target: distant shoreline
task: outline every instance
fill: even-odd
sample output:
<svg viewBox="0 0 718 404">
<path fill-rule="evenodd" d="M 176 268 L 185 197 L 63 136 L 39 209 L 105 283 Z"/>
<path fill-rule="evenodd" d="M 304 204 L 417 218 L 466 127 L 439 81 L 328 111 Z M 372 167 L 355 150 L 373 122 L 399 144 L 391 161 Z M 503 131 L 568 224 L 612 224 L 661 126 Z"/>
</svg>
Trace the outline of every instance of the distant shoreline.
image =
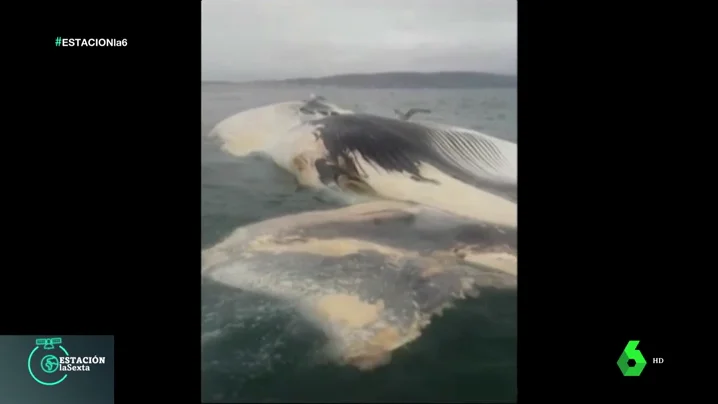
<svg viewBox="0 0 718 404">
<path fill-rule="evenodd" d="M 245 82 L 203 80 L 201 84 L 228 84 L 250 86 L 280 85 L 285 86 L 324 86 L 354 88 L 509 88 L 518 86 L 516 76 L 476 72 L 438 72 L 430 73 L 408 72 L 386 72 L 384 73 L 356 74 L 348 74 L 336 75 L 314 78 L 296 78 L 277 80 L 243 81 Z"/>
</svg>

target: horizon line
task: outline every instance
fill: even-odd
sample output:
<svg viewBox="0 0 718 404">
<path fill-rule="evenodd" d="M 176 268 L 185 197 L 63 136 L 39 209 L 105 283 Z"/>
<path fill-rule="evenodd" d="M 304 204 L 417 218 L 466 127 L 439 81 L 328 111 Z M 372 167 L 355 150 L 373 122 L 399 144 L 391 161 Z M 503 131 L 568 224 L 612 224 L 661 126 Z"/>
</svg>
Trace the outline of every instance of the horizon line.
<svg viewBox="0 0 718 404">
<path fill-rule="evenodd" d="M 294 80 L 316 80 L 330 78 L 340 76 L 367 76 L 385 74 L 417 74 L 428 75 L 445 73 L 454 74 L 466 73 L 477 74 L 483 74 L 510 77 L 517 77 L 517 74 L 466 70 L 441 70 L 425 72 L 426 71 L 414 71 L 404 70 L 400 71 L 382 71 L 362 73 L 341 73 L 318 76 L 297 76 L 285 78 L 265 79 L 249 79 L 245 80 L 231 79 L 208 79 L 202 78 L 200 82 L 210 82 L 233 83 L 241 84 L 242 83 L 273 82 L 278 82 Z"/>
</svg>

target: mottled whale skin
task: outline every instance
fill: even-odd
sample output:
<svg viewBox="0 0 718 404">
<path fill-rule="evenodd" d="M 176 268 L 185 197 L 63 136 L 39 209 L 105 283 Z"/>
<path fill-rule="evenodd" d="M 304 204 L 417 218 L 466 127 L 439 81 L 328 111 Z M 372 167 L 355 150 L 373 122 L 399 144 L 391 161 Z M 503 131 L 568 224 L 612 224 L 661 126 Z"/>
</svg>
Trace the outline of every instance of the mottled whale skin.
<svg viewBox="0 0 718 404">
<path fill-rule="evenodd" d="M 326 102 L 323 97 L 314 97 L 308 101 L 293 101 L 281 102 L 249 109 L 240 112 L 223 120 L 214 126 L 208 137 L 218 140 L 225 151 L 236 156 L 243 156 L 256 151 L 266 151 L 278 141 L 285 140 L 287 132 L 303 123 L 332 115 L 353 113 L 352 111 L 343 109 L 333 104 Z"/>
<path fill-rule="evenodd" d="M 223 148 L 234 155 L 243 156 L 253 152 L 262 152 L 272 158 L 274 162 L 294 175 L 299 183 L 305 186 L 368 196 L 378 199 L 408 201 L 428 205 L 460 215 L 504 226 L 517 226 L 517 144 L 468 129 L 425 121 L 415 122 L 367 114 L 359 114 L 314 98 L 308 102 L 296 101 L 268 105 L 241 112 L 218 124 L 210 135 L 221 140 Z"/>
<path fill-rule="evenodd" d="M 431 318 L 460 299 L 479 296 L 483 289 L 516 289 L 516 229 L 472 220 L 433 208 L 404 202 L 377 201 L 331 210 L 307 212 L 268 220 L 237 229 L 224 240 L 202 252 L 202 276 L 233 288 L 266 295 L 291 303 L 329 338 L 328 354 L 338 362 L 366 370 L 385 364 L 390 360 L 392 351 L 419 337 L 422 329 L 428 326 Z"/>
</svg>

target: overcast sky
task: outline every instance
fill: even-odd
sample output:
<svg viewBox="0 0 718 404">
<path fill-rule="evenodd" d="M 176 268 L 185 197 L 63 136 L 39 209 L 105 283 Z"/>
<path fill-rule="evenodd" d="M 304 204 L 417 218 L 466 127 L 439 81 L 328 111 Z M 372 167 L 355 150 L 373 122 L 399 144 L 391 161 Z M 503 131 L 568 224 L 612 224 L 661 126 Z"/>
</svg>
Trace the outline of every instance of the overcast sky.
<svg viewBox="0 0 718 404">
<path fill-rule="evenodd" d="M 301 77 L 315 77 L 334 74 L 391 71 L 465 70 L 516 74 L 517 24 L 517 0 L 202 0 L 202 67 L 204 80 L 244 80 Z"/>
</svg>

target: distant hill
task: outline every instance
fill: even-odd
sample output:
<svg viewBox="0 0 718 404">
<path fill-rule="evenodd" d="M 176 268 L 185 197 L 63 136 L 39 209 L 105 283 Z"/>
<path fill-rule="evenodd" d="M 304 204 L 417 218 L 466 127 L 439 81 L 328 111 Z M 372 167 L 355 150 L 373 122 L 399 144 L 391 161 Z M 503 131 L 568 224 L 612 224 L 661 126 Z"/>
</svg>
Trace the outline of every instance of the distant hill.
<svg viewBox="0 0 718 404">
<path fill-rule="evenodd" d="M 233 84 L 233 82 L 229 81 L 224 81 L 208 80 L 204 80 L 203 79 L 202 84 L 206 85 L 210 85 L 229 84 Z"/>
<path fill-rule="evenodd" d="M 430 73 L 408 72 L 392 72 L 388 73 L 358 74 L 345 74 L 314 78 L 297 78 L 282 80 L 258 81 L 245 84 L 279 84 L 317 86 L 330 86 L 360 88 L 493 88 L 516 87 L 517 83 L 517 76 L 512 76 L 488 73 L 470 72 L 440 72 Z"/>
</svg>

